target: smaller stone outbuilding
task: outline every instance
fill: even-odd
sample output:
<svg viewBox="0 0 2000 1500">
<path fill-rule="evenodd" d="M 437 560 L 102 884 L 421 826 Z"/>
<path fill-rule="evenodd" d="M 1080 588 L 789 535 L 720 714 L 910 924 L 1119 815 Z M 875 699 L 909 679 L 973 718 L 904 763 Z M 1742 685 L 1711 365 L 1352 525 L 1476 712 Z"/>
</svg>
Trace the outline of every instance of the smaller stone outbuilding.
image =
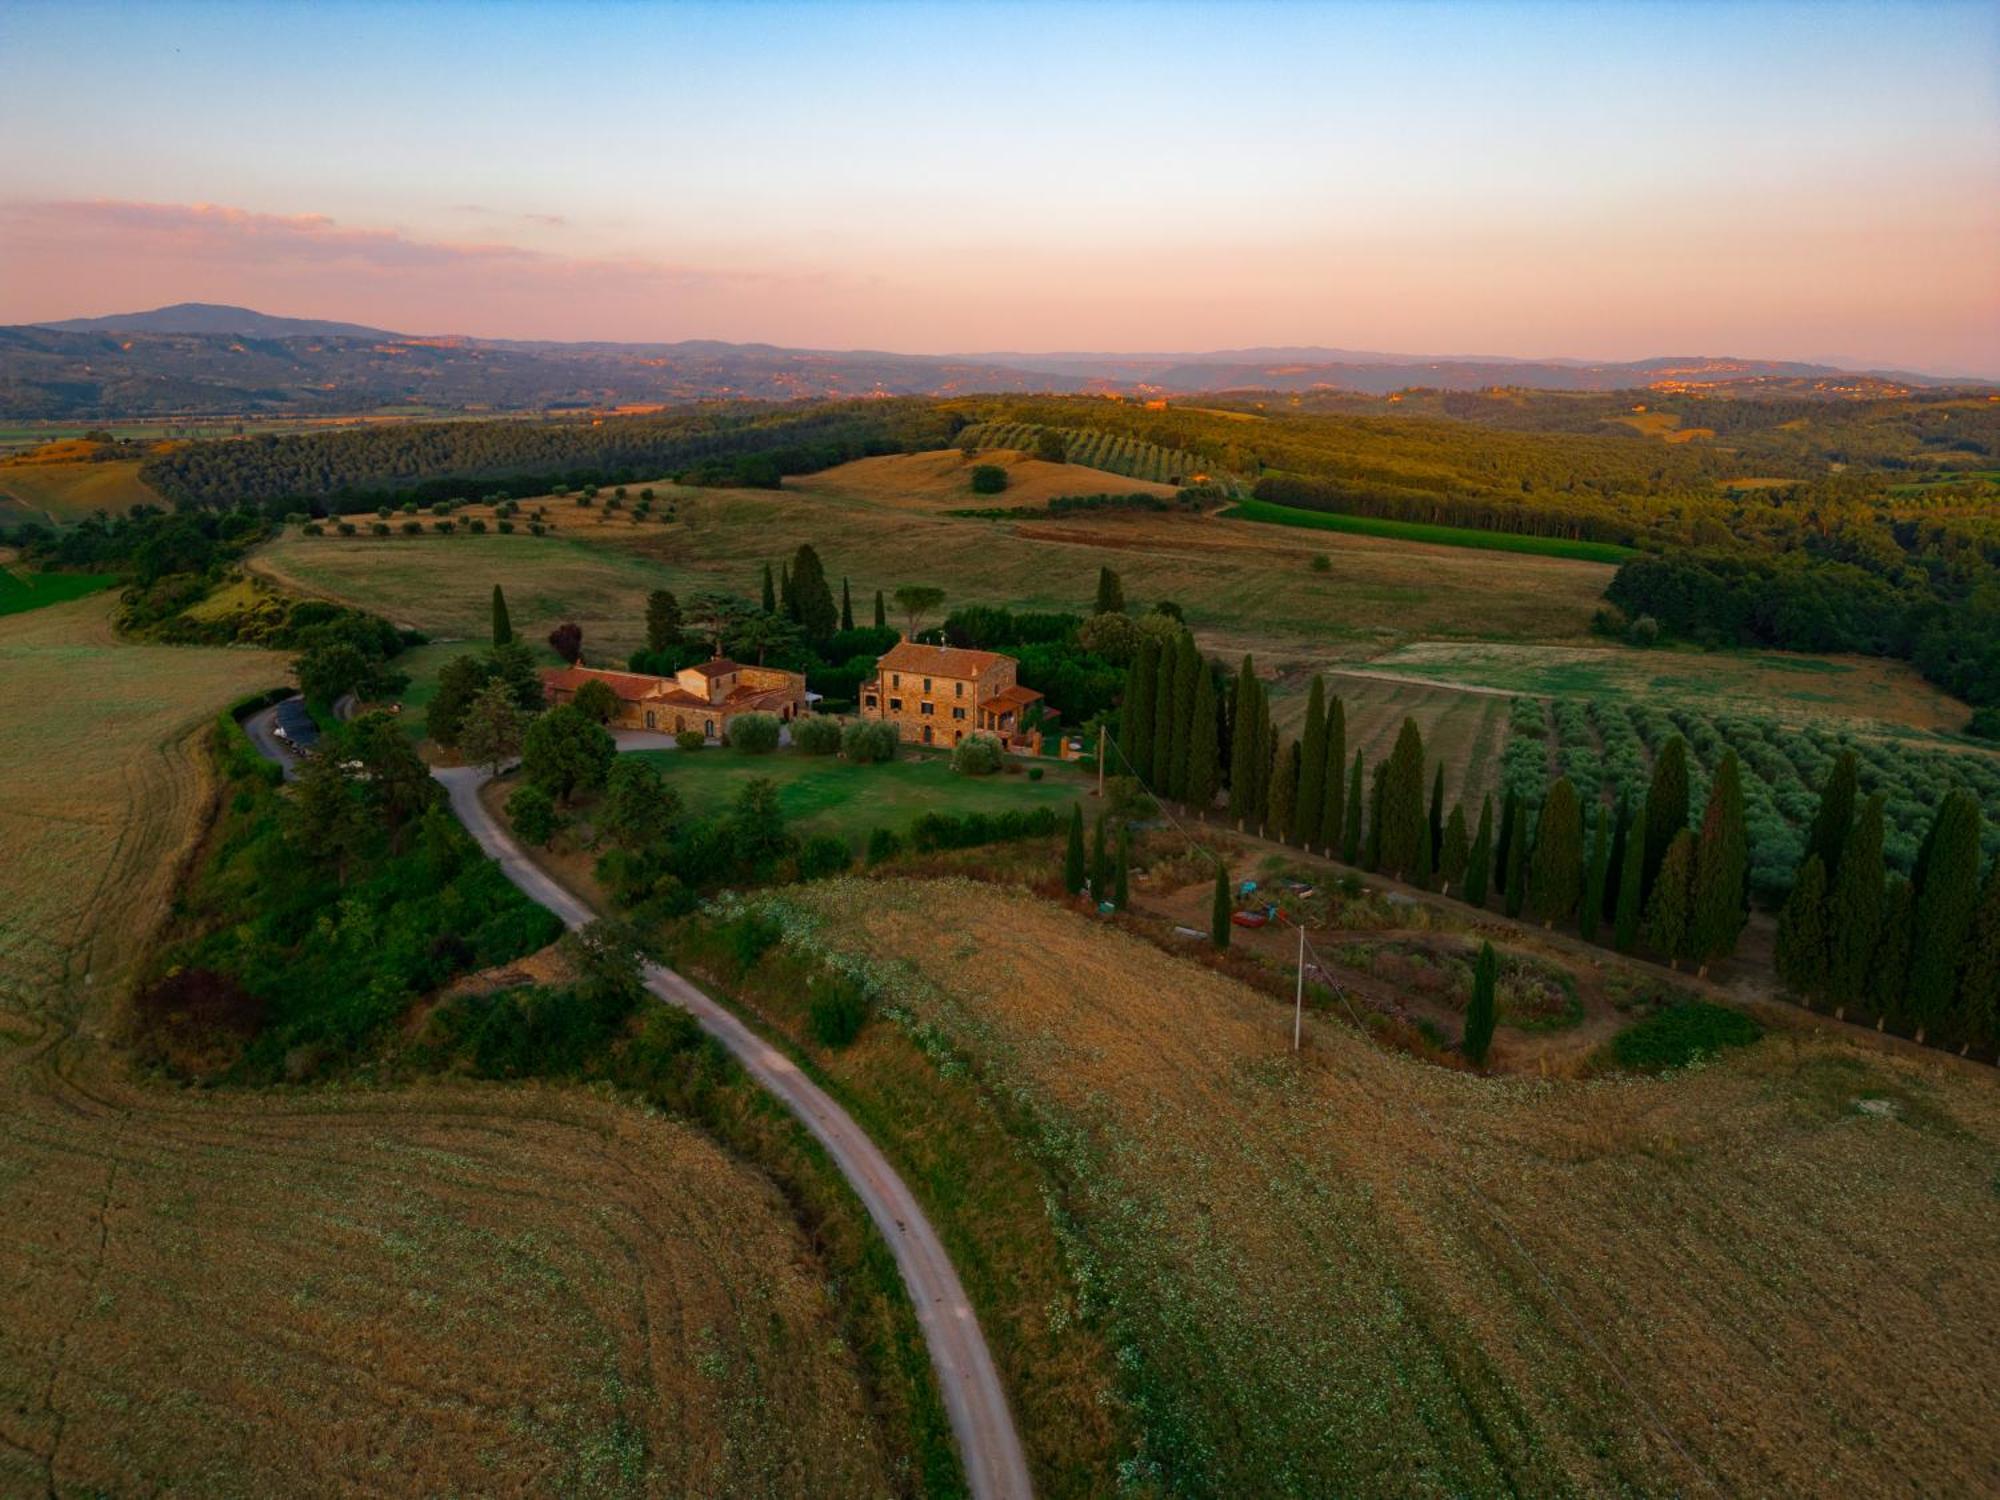
<svg viewBox="0 0 2000 1500">
<path fill-rule="evenodd" d="M 695 729 L 711 740 L 727 736 L 730 721 L 745 713 L 766 713 L 788 722 L 805 711 L 807 698 L 804 674 L 739 663 L 720 657 L 683 669 L 672 677 L 577 666 L 543 671 L 542 678 L 551 707 L 571 701 L 584 682 L 603 681 L 618 697 L 620 708 L 612 727 L 676 734 Z"/>
</svg>

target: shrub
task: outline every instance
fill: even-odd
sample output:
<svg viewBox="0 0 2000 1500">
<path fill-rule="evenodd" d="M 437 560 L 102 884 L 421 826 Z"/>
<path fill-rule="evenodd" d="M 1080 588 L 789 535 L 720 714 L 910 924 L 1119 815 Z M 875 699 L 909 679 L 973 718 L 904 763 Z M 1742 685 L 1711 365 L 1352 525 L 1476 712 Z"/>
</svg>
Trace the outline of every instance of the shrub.
<svg viewBox="0 0 2000 1500">
<path fill-rule="evenodd" d="M 1044 768 L 1039 766 L 1030 767 L 1027 774 L 1030 781 L 1041 781 L 1044 777 Z"/>
<path fill-rule="evenodd" d="M 869 1007 L 868 995 L 858 981 L 843 975 L 828 975 L 814 978 L 808 992 L 809 1004 L 808 1017 L 810 1033 L 820 1045 L 831 1048 L 845 1047 L 855 1041 L 868 1017 Z"/>
<path fill-rule="evenodd" d="M 391 508 L 385 504 L 377 508 L 375 513 L 378 518 L 386 521 L 391 517 L 392 513 Z"/>
<path fill-rule="evenodd" d="M 1632 621 L 1627 631 L 1627 638 L 1632 645 L 1639 647 L 1650 647 L 1657 643 L 1660 635 L 1660 627 L 1656 619 L 1649 615 L 1643 615 Z"/>
<path fill-rule="evenodd" d="M 687 729 L 678 732 L 675 736 L 675 744 L 680 750 L 692 752 L 705 748 L 707 741 L 701 730 Z"/>
<path fill-rule="evenodd" d="M 866 848 L 866 863 L 872 867 L 888 861 L 901 853 L 904 847 L 902 837 L 890 828 L 878 827 L 871 831 Z"/>
<path fill-rule="evenodd" d="M 384 537 L 391 535 L 391 527 L 385 522 L 378 521 L 372 525 L 371 530 L 375 536 Z"/>
<path fill-rule="evenodd" d="M 546 525 L 542 522 L 538 520 L 530 523 L 530 531 L 532 535 L 539 536 L 544 535 L 547 529 Z"/>
<path fill-rule="evenodd" d="M 448 520 L 438 520 L 433 523 L 433 528 L 438 534 L 448 535 L 453 533 L 455 529 L 455 522 Z"/>
<path fill-rule="evenodd" d="M 734 748 L 745 753 L 758 754 L 770 753 L 779 746 L 781 723 L 775 715 L 760 713 L 739 715 L 728 725 L 727 736 L 729 744 Z"/>
<path fill-rule="evenodd" d="M 1681 1067 L 1728 1047 L 1752 1044 L 1762 1036 L 1762 1028 L 1754 1019 L 1740 1012 L 1706 1002 L 1690 1001 L 1667 1007 L 1618 1034 L 1610 1045 L 1614 1059 L 1622 1066 L 1645 1072 Z"/>
<path fill-rule="evenodd" d="M 543 788 L 531 784 L 520 787 L 510 797 L 507 804 L 508 815 L 518 835 L 534 845 L 546 847 L 553 838 L 560 825 L 553 800 Z"/>
<path fill-rule="evenodd" d="M 925 813 L 911 826 L 910 845 L 920 853 L 967 848 L 1028 837 L 1044 837 L 1056 833 L 1061 821 L 1054 808 L 1042 807 L 1029 810 L 1011 810 L 997 814 L 975 812 L 963 814 Z"/>
<path fill-rule="evenodd" d="M 885 762 L 894 759 L 900 746 L 900 734 L 894 724 L 878 720 L 860 720 L 849 724 L 842 734 L 842 751 L 850 761 L 862 764 Z"/>
<path fill-rule="evenodd" d="M 414 520 L 408 520 L 402 523 L 401 530 L 406 535 L 421 535 L 423 528 L 421 522 Z"/>
<path fill-rule="evenodd" d="M 958 743 L 953 749 L 951 761 L 952 769 L 957 773 L 975 776 L 989 775 L 999 771 L 1004 756 L 999 742 L 991 736 L 974 733 Z"/>
<path fill-rule="evenodd" d="M 1327 554 L 1316 554 L 1311 558 L 1310 565 L 1311 570 L 1317 573 L 1323 573 L 1331 570 L 1331 560 Z"/>
<path fill-rule="evenodd" d="M 975 466 L 971 472 L 971 490 L 978 494 L 995 494 L 1004 491 L 1008 484 L 1008 476 L 1004 468 L 996 465 L 985 464 Z"/>
<path fill-rule="evenodd" d="M 798 857 L 798 878 L 803 881 L 825 878 L 845 872 L 853 862 L 852 852 L 844 840 L 834 835 L 820 834 L 809 838 L 802 847 Z"/>
<path fill-rule="evenodd" d="M 319 522 L 308 522 L 302 528 L 303 535 L 318 537 L 324 534 L 324 528 Z"/>
<path fill-rule="evenodd" d="M 357 528 L 353 522 L 341 521 L 336 528 L 341 536 L 352 536 L 356 534 Z"/>
<path fill-rule="evenodd" d="M 497 522 L 497 530 L 502 534 L 511 534 L 514 530 L 513 521 L 504 519 Z"/>
<path fill-rule="evenodd" d="M 468 523 L 468 530 L 473 534 L 484 534 L 487 530 L 487 524 L 483 519 L 473 518 Z"/>
<path fill-rule="evenodd" d="M 792 743 L 804 753 L 814 755 L 837 754 L 842 744 L 842 726 L 835 718 L 815 715 L 803 718 L 794 723 L 792 730 Z"/>
</svg>

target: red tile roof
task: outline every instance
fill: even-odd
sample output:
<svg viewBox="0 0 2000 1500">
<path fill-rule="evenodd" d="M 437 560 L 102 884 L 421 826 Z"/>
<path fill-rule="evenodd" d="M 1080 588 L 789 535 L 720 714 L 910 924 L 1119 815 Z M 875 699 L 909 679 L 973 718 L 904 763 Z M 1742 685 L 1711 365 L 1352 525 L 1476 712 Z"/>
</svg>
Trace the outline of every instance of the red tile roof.
<svg viewBox="0 0 2000 1500">
<path fill-rule="evenodd" d="M 700 664 L 692 669 L 705 677 L 711 678 L 734 673 L 741 670 L 741 665 L 730 659 L 719 657 Z"/>
<path fill-rule="evenodd" d="M 547 689 L 573 693 L 587 681 L 602 681 L 612 688 L 621 700 L 634 702 L 657 697 L 664 692 L 677 690 L 673 679 L 645 674 L 573 666 L 568 668 L 545 669 L 541 676 Z"/>
<path fill-rule="evenodd" d="M 878 669 L 924 674 L 951 679 L 974 680 L 1007 658 L 993 652 L 920 644 L 903 639 L 878 660 Z"/>
</svg>

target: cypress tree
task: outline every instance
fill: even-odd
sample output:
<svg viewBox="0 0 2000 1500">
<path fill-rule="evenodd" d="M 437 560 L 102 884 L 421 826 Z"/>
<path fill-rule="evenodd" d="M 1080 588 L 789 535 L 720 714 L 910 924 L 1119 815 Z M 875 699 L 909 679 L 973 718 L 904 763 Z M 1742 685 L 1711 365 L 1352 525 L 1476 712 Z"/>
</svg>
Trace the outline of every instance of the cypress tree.
<svg viewBox="0 0 2000 1500">
<path fill-rule="evenodd" d="M 842 584 L 839 629 L 843 632 L 852 632 L 855 628 L 851 602 L 851 594 L 849 580 L 844 575 Z"/>
<path fill-rule="evenodd" d="M 1579 933 L 1587 941 L 1595 941 L 1599 924 L 1602 919 L 1608 879 L 1612 820 L 1611 812 L 1600 803 L 1595 805 L 1590 855 L 1586 870 L 1583 890 L 1578 908 Z"/>
<path fill-rule="evenodd" d="M 1361 853 L 1363 804 L 1363 753 L 1357 749 L 1347 787 L 1342 832 L 1341 859 L 1350 865 L 1355 864 Z"/>
<path fill-rule="evenodd" d="M 1907 983 L 1913 937 L 1914 911 L 1914 892 L 1911 883 L 1899 876 L 1890 876 L 1886 883 L 1880 931 L 1870 966 L 1868 987 L 1870 1001 L 1881 1017 L 1900 1021 L 1906 1014 Z"/>
<path fill-rule="evenodd" d="M 1483 942 L 1474 967 L 1472 992 L 1467 1009 L 1461 1048 L 1465 1056 L 1476 1065 L 1483 1065 L 1489 1052 L 1496 1021 L 1497 959 L 1490 942 Z"/>
<path fill-rule="evenodd" d="M 1107 812 L 1101 809 L 1093 821 L 1092 847 L 1089 870 L 1089 881 L 1093 898 L 1100 903 L 1107 899 L 1111 875 L 1109 848 L 1106 833 Z"/>
<path fill-rule="evenodd" d="M 1383 813 L 1389 764 L 1386 760 L 1377 764 L 1371 777 L 1367 843 L 1365 863 L 1370 870 L 1380 870 L 1382 862 L 1383 837 Z"/>
<path fill-rule="evenodd" d="M 1697 846 L 1688 950 L 1703 977 L 1712 961 L 1732 954 L 1747 920 L 1749 853 L 1740 764 L 1734 749 L 1724 754 L 1711 785 Z"/>
<path fill-rule="evenodd" d="M 1100 566 L 1095 603 L 1095 613 L 1102 614 L 1108 613 L 1121 614 L 1125 612 L 1125 601 L 1122 590 L 1122 582 L 1118 574 L 1106 566 Z"/>
<path fill-rule="evenodd" d="M 1879 936 L 1886 894 L 1886 870 L 1884 856 L 1884 797 L 1879 793 L 1866 800 L 1848 835 L 1828 901 L 1829 956 L 1826 989 L 1833 1002 L 1842 1007 L 1863 1001 L 1868 993 L 1869 965 Z"/>
<path fill-rule="evenodd" d="M 1064 868 L 1064 888 L 1073 896 L 1081 892 L 1086 882 L 1086 867 L 1081 808 L 1078 804 L 1072 806 L 1072 816 L 1069 827 Z"/>
<path fill-rule="evenodd" d="M 493 585 L 491 607 L 492 619 L 491 623 L 492 643 L 495 647 L 507 646 L 514 641 L 508 609 L 501 586 L 497 584 Z"/>
<path fill-rule="evenodd" d="M 1469 851 L 1461 898 L 1474 908 L 1484 908 L 1487 900 L 1493 857 L 1493 803 L 1490 792 L 1483 799 L 1477 831 Z"/>
<path fill-rule="evenodd" d="M 1177 651 L 1175 643 L 1162 642 L 1155 674 L 1151 758 L 1146 775 L 1147 786 L 1159 797 L 1170 798 L 1169 778 L 1172 764 L 1175 727 L 1174 691 L 1176 678 Z"/>
<path fill-rule="evenodd" d="M 1444 894 L 1450 894 L 1452 888 L 1464 881 L 1471 856 L 1463 804 L 1455 804 L 1447 821 L 1441 842 L 1438 869 Z"/>
<path fill-rule="evenodd" d="M 778 599 L 771 566 L 767 561 L 762 567 L 761 592 L 761 606 L 764 613 L 773 614 L 777 612 Z"/>
<path fill-rule="evenodd" d="M 1535 917 L 1548 927 L 1568 917 L 1577 905 L 1582 880 L 1583 842 L 1580 807 L 1573 783 L 1563 776 L 1552 785 L 1538 820 L 1529 876 L 1530 905 Z"/>
<path fill-rule="evenodd" d="M 1621 789 L 1613 822 L 1610 850 L 1607 862 L 1607 881 L 1601 912 L 1602 919 L 1612 919 L 1616 912 L 1620 895 L 1622 874 L 1625 867 L 1625 851 L 1632 823 L 1632 818 L 1627 793 Z"/>
<path fill-rule="evenodd" d="M 1644 841 L 1638 830 L 1644 825 L 1636 821 L 1628 841 L 1620 873 L 1614 916 L 1614 945 L 1620 953 L 1632 952 L 1638 940 L 1641 909 L 1640 901 L 1643 879 Z"/>
<path fill-rule="evenodd" d="M 1848 749 L 1840 752 L 1831 768 L 1805 842 L 1805 855 L 1820 855 L 1830 889 L 1837 884 L 1839 868 L 1854 819 L 1857 793 L 1858 761 L 1855 751 Z"/>
<path fill-rule="evenodd" d="M 1979 900 L 1981 813 L 1977 798 L 1961 787 L 1948 792 L 1936 815 L 1928 841 L 1928 861 L 1920 865 L 1920 879 L 1915 888 L 1914 933 L 1908 980 L 1910 1009 L 1920 1043 L 1927 1032 L 1948 1025 L 1953 1007 L 1958 969 Z"/>
<path fill-rule="evenodd" d="M 1292 833 L 1299 844 L 1309 849 L 1322 844 L 1326 802 L 1327 761 L 1324 686 L 1322 677 L 1315 673 L 1310 686 L 1305 721 L 1300 744 L 1300 763 Z"/>
<path fill-rule="evenodd" d="M 1195 701 L 1199 688 L 1199 680 L 1205 673 L 1204 664 L 1191 634 L 1183 633 L 1176 647 L 1175 658 L 1174 699 L 1172 709 L 1173 734 L 1165 784 L 1174 801 L 1187 801 L 1188 772 L 1193 753 Z"/>
<path fill-rule="evenodd" d="M 1519 793 L 1511 789 L 1506 792 L 1502 807 L 1492 875 L 1494 888 L 1504 896 L 1507 889 L 1512 849 L 1512 840 L 1520 807 Z"/>
<path fill-rule="evenodd" d="M 1644 839 L 1645 858 L 1642 873 L 1641 902 L 1649 907 L 1657 872 L 1675 835 L 1688 827 L 1689 791 L 1686 742 L 1676 734 L 1668 740 L 1656 760 L 1645 808 Z"/>
<path fill-rule="evenodd" d="M 1213 946 L 1219 950 L 1225 950 L 1230 946 L 1231 928 L 1231 908 L 1230 893 L 1226 868 L 1218 861 L 1212 902 L 1211 921 L 1211 938 Z"/>
<path fill-rule="evenodd" d="M 1189 752 L 1184 800 L 1198 811 L 1205 813 L 1212 807 L 1218 788 L 1217 754 L 1219 737 L 1218 715 L 1213 674 L 1204 662 L 1197 678 L 1190 734 Z"/>
<path fill-rule="evenodd" d="M 1675 968 L 1688 951 L 1696 845 L 1693 833 L 1684 827 L 1672 838 L 1656 876 L 1647 918 L 1647 939 Z"/>
<path fill-rule="evenodd" d="M 1827 892 L 1824 865 L 1817 853 L 1809 853 L 1795 878 L 1793 888 L 1778 917 L 1773 961 L 1778 973 L 1790 989 L 1809 1005 L 1826 993 L 1828 969 Z"/>
<path fill-rule="evenodd" d="M 816 550 L 809 542 L 797 547 L 789 573 L 789 600 L 787 612 L 801 627 L 809 641 L 820 643 L 829 642 L 839 625 L 840 615 L 834 601 L 830 585 Z"/>
<path fill-rule="evenodd" d="M 1380 867 L 1400 878 L 1419 878 L 1421 866 L 1428 866 L 1428 833 L 1425 819 L 1422 776 L 1423 750 L 1420 731 L 1412 718 L 1405 719 L 1386 767 L 1387 773 L 1382 795 Z"/>
<path fill-rule="evenodd" d="M 1323 844 L 1330 850 L 1342 842 L 1346 823 L 1346 775 L 1347 771 L 1344 703 L 1336 696 L 1330 700 L 1326 714 L 1325 789 L 1325 806 L 1320 825 Z"/>
<path fill-rule="evenodd" d="M 1154 705 L 1158 667 L 1158 643 L 1149 636 L 1143 638 L 1134 661 L 1127 674 L 1125 698 L 1121 710 L 1119 745 L 1129 773 L 1150 782 Z"/>
<path fill-rule="evenodd" d="M 1231 742 L 1229 816 L 1241 826 L 1247 826 L 1251 813 L 1251 797 L 1254 791 L 1255 779 L 1252 763 L 1255 753 L 1255 731 L 1253 720 L 1256 707 L 1256 681 L 1251 657 L 1246 654 L 1237 678 L 1234 719 Z"/>
<path fill-rule="evenodd" d="M 676 597 L 672 592 L 662 589 L 652 591 L 648 597 L 646 617 L 647 647 L 654 652 L 664 652 L 682 639 L 681 613 Z"/>
<path fill-rule="evenodd" d="M 2000 1033 L 2000 857 L 1996 857 L 1985 881 L 1959 973 L 1959 990 L 1955 1016 L 1955 1028 L 1964 1048 L 1989 1048 Z"/>
<path fill-rule="evenodd" d="M 1444 787 L 1444 770 L 1441 760 L 1436 767 L 1432 788 L 1428 822 L 1429 836 L 1430 869 L 1436 870 L 1441 859 L 1444 827 L 1443 801 Z"/>
<path fill-rule="evenodd" d="M 886 612 L 884 596 L 882 591 L 878 589 L 875 593 L 874 600 L 873 625 L 877 630 L 886 628 Z"/>
<path fill-rule="evenodd" d="M 1276 759 L 1276 735 L 1269 713 L 1267 693 L 1260 680 L 1252 685 L 1252 752 L 1248 771 L 1252 779 L 1249 798 L 1250 828 L 1260 833 L 1268 822 L 1270 786 Z"/>
<path fill-rule="evenodd" d="M 1296 809 L 1296 795 L 1301 756 L 1296 741 L 1280 743 L 1274 765 L 1267 814 L 1271 835 L 1281 842 L 1285 841 L 1290 830 Z"/>
<path fill-rule="evenodd" d="M 1523 804 L 1515 800 L 1507 838 L 1508 852 L 1506 866 L 1507 876 L 1502 909 L 1509 918 L 1519 918 L 1525 904 L 1530 836 L 1527 812 Z"/>
<path fill-rule="evenodd" d="M 783 617 L 796 623 L 799 619 L 796 595 L 793 588 L 791 574 L 789 566 L 781 564 L 778 595 L 779 611 Z"/>
</svg>

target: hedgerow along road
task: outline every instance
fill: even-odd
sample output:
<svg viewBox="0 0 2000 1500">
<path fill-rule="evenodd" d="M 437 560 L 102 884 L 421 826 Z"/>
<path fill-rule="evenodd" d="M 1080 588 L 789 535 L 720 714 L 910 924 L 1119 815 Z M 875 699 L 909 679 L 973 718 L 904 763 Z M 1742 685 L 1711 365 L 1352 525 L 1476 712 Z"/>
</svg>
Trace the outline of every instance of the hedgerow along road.
<svg viewBox="0 0 2000 1500">
<path fill-rule="evenodd" d="M 789 1109 L 822 1145 L 859 1197 L 893 1253 L 928 1347 L 974 1500 L 1025 1500 L 1033 1493 L 1022 1447 L 990 1352 L 969 1301 L 942 1244 L 909 1189 L 868 1135 L 785 1054 L 756 1035 L 735 1015 L 670 968 L 648 962 L 643 973 L 648 990 L 663 1001 L 686 1010 L 767 1090 Z M 495 821 L 477 795 L 488 774 L 478 767 L 434 770 L 447 791 L 453 811 L 482 848 L 518 888 L 576 930 L 594 920 L 596 913 L 537 866 Z"/>
</svg>

